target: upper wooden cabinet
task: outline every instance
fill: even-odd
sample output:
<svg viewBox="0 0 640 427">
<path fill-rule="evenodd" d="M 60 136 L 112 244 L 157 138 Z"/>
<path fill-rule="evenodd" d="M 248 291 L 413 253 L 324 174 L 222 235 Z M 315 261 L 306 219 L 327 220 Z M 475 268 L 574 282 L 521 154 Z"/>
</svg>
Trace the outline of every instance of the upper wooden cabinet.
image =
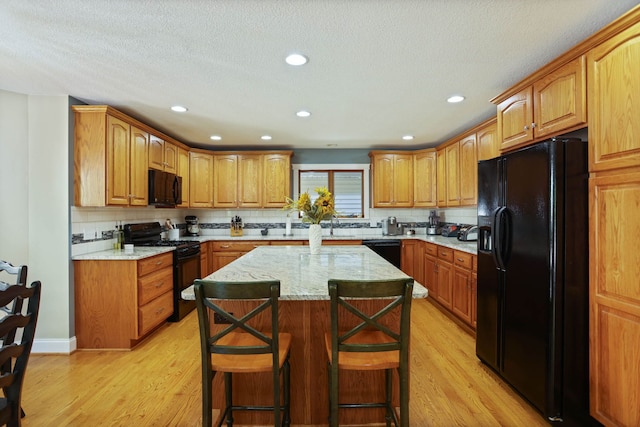
<svg viewBox="0 0 640 427">
<path fill-rule="evenodd" d="M 638 23 L 591 50 L 588 55 L 589 91 L 589 171 L 598 171 L 640 165 L 640 23 Z"/>
<path fill-rule="evenodd" d="M 261 205 L 262 167 L 262 159 L 261 155 L 255 154 L 214 154 L 214 207 L 221 208 L 248 207 L 260 207 Z"/>
<path fill-rule="evenodd" d="M 103 206 L 147 206 L 148 189 L 147 167 L 148 133 L 127 121 L 125 115 L 107 106 L 73 106 L 75 124 L 74 133 L 74 206 L 98 207 Z"/>
<path fill-rule="evenodd" d="M 414 153 L 414 176 L 413 180 L 414 186 L 414 207 L 435 207 L 437 204 L 436 189 L 437 167 L 436 152 L 434 148 L 427 150 L 422 150 Z"/>
<path fill-rule="evenodd" d="M 152 134 L 150 137 L 149 148 L 149 168 L 163 170 L 172 173 L 177 173 L 178 151 L 178 147 L 173 144 L 158 137 Z"/>
<path fill-rule="evenodd" d="M 272 152 L 262 154 L 263 163 L 262 167 L 263 173 L 262 198 L 262 206 L 266 208 L 282 208 L 285 204 L 285 197 L 291 197 L 291 160 L 292 152 Z"/>
<path fill-rule="evenodd" d="M 460 197 L 460 148 L 459 141 L 445 147 L 446 169 L 446 181 L 447 185 L 446 190 L 446 206 L 458 206 L 461 204 Z"/>
<path fill-rule="evenodd" d="M 476 132 L 477 156 L 477 161 L 485 160 L 497 157 L 500 155 L 500 145 L 498 141 L 496 119 L 494 118 Z"/>
<path fill-rule="evenodd" d="M 472 134 L 462 139 L 459 143 L 459 189 L 460 205 L 465 206 L 477 205 L 477 157 L 476 134 Z"/>
<path fill-rule="evenodd" d="M 190 180 L 189 157 L 189 152 L 185 149 L 180 147 L 178 150 L 177 173 L 182 179 L 182 203 L 177 206 L 180 207 L 189 207 L 189 194 L 190 190 L 189 186 Z"/>
<path fill-rule="evenodd" d="M 535 141 L 560 134 L 567 131 L 576 129 L 586 124 L 586 71 L 584 55 L 551 72 L 538 80 L 530 86 L 508 96 L 495 99 L 499 101 L 497 108 L 497 127 L 501 150 L 506 151 L 524 146 Z"/>
<path fill-rule="evenodd" d="M 203 207 L 212 208 L 214 203 L 213 186 L 213 154 L 191 151 L 189 160 L 190 166 L 190 177 L 189 181 L 190 187 L 190 192 L 189 197 L 190 207 Z"/>
<path fill-rule="evenodd" d="M 446 152 L 444 148 L 437 150 L 436 154 L 437 158 L 437 182 L 436 186 L 437 206 L 439 207 L 443 207 L 447 206 L 447 171 Z"/>
<path fill-rule="evenodd" d="M 372 160 L 373 194 L 373 207 L 412 207 L 414 198 L 413 195 L 414 188 L 413 183 L 413 154 L 405 152 L 372 151 L 368 154 Z"/>
</svg>

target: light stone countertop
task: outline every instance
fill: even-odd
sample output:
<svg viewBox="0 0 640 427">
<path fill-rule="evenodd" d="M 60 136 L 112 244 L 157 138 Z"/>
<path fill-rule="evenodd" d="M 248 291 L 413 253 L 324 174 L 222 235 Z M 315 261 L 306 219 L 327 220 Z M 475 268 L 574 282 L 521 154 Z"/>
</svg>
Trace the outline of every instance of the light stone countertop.
<svg viewBox="0 0 640 427">
<path fill-rule="evenodd" d="M 166 246 L 164 247 L 134 247 L 133 253 L 128 253 L 123 250 L 115 250 L 113 249 L 73 256 L 72 260 L 76 261 L 83 260 L 138 260 L 150 257 L 164 253 L 171 252 L 177 248 L 170 246 Z"/>
<path fill-rule="evenodd" d="M 308 246 L 260 246 L 205 278 L 209 280 L 230 281 L 240 281 L 281 280 L 281 300 L 328 300 L 328 279 L 354 279 L 369 280 L 407 278 L 407 275 L 365 246 L 347 246 L 322 246 L 319 254 L 311 255 Z M 420 284 L 414 281 L 413 298 L 424 298 L 428 297 L 428 291 Z M 181 293 L 184 300 L 195 300 L 194 287 L 190 286 Z"/>
</svg>

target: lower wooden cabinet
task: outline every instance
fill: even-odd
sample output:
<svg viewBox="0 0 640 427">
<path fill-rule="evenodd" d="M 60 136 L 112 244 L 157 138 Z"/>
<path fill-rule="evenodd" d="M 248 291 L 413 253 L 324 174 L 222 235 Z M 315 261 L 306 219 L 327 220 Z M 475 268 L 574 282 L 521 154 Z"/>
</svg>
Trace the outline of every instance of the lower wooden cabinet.
<svg viewBox="0 0 640 427">
<path fill-rule="evenodd" d="M 169 252 L 140 260 L 98 260 L 74 261 L 75 317 L 75 326 L 78 349 L 131 349 L 150 332 L 165 321 L 173 312 L 173 254 Z"/>
<path fill-rule="evenodd" d="M 410 240 L 406 239 L 402 240 L 401 257 L 401 270 L 409 276 L 413 277 L 418 283 L 423 284 L 424 242 L 417 240 Z"/>
<path fill-rule="evenodd" d="M 211 259 L 211 271 L 214 272 L 237 259 L 248 252 L 259 246 L 269 245 L 269 241 L 213 241 L 209 243 Z"/>
</svg>

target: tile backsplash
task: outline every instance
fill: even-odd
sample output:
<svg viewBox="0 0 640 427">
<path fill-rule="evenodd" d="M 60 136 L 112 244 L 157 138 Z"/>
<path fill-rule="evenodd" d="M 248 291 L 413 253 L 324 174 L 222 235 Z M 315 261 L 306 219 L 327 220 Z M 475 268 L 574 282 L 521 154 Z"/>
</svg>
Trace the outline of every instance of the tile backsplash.
<svg viewBox="0 0 640 427">
<path fill-rule="evenodd" d="M 132 208 L 107 207 L 103 208 L 89 208 L 71 207 L 72 227 L 72 256 L 111 248 L 113 244 L 113 232 L 118 224 L 149 222 L 157 221 L 163 224 L 167 218 L 181 229 L 185 228 L 185 215 L 194 215 L 198 217 L 202 235 L 213 235 L 228 236 L 230 220 L 237 215 L 243 219 L 245 234 L 260 236 L 260 231 L 265 228 L 284 233 L 287 212 L 279 209 L 172 209 L 148 207 Z M 395 216 L 399 222 L 416 223 L 416 231 L 424 233 L 431 209 L 409 208 L 405 209 L 369 209 L 369 219 L 341 219 L 334 223 L 335 235 L 371 234 L 381 230 L 381 220 L 390 216 Z M 435 209 L 443 222 L 467 224 L 477 224 L 476 207 L 458 208 Z M 292 235 L 306 236 L 306 225 L 296 218 L 292 218 Z M 326 220 L 322 228 L 327 228 L 331 225 Z"/>
</svg>

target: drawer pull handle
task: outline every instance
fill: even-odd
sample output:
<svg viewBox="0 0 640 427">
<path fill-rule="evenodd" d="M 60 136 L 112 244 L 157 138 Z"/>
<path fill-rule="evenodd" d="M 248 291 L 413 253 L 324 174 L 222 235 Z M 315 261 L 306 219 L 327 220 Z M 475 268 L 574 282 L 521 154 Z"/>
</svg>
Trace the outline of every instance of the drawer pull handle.
<svg viewBox="0 0 640 427">
<path fill-rule="evenodd" d="M 156 265 L 161 265 L 164 263 L 162 261 L 158 261 L 157 260 Z"/>
<path fill-rule="evenodd" d="M 158 282 L 155 286 L 156 288 L 160 288 L 163 284 L 163 282 Z"/>
<path fill-rule="evenodd" d="M 221 248 L 226 248 L 224 249 L 231 247 L 228 245 L 221 245 Z"/>
<path fill-rule="evenodd" d="M 463 262 L 465 261 L 461 258 L 457 258 L 457 259 L 459 262 Z"/>
<path fill-rule="evenodd" d="M 159 308 L 161 309 L 156 310 L 156 314 L 161 314 L 164 310 L 164 308 Z"/>
</svg>

